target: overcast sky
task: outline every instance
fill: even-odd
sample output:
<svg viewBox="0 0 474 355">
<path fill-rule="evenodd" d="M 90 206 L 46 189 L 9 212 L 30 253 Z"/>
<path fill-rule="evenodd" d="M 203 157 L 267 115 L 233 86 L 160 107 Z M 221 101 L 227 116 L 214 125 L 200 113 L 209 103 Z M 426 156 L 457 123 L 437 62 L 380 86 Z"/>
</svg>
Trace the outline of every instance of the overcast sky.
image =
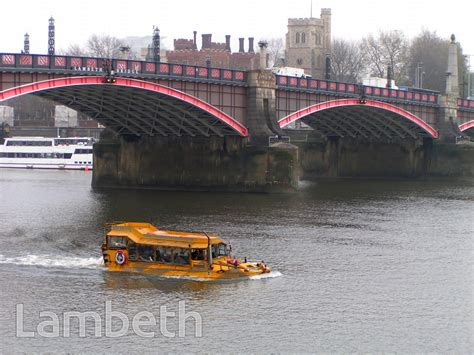
<svg viewBox="0 0 474 355">
<path fill-rule="evenodd" d="M 197 29 L 199 41 L 202 33 L 213 33 L 213 41 L 224 42 L 224 34 L 232 35 L 232 50 L 238 50 L 237 38 L 253 36 L 256 40 L 275 37 L 283 37 L 286 32 L 287 17 L 309 17 L 311 0 L 239 0 L 235 1 L 215 0 L 178 0 L 128 1 L 81 0 L 77 1 L 60 0 L 32 0 L 14 1 L 2 0 L 0 6 L 1 19 L 0 24 L 0 52 L 20 52 L 23 46 L 23 36 L 26 31 L 30 34 L 31 53 L 47 53 L 47 40 L 48 20 L 51 15 L 56 19 L 56 49 L 67 49 L 70 43 L 84 44 L 91 33 L 101 34 L 105 33 L 118 37 L 151 35 L 153 25 L 158 25 L 166 48 L 172 48 L 172 38 L 192 38 L 192 31 Z M 453 32 L 466 53 L 474 55 L 474 0 L 452 0 L 448 1 L 428 0 L 313 0 L 313 17 L 319 17 L 321 7 L 332 8 L 332 29 L 333 37 L 349 39 L 358 39 L 370 33 L 375 33 L 379 30 L 403 30 L 408 37 L 414 37 L 423 28 L 436 31 L 440 36 L 448 38 Z M 474 67 L 474 56 L 472 62 Z"/>
</svg>

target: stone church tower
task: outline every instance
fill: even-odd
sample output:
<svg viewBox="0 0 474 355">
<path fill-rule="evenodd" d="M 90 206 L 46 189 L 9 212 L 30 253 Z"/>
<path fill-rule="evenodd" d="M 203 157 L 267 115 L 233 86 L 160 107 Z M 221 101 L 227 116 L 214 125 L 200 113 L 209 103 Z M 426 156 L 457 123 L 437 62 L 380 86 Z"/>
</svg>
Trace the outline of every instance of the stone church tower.
<svg viewBox="0 0 474 355">
<path fill-rule="evenodd" d="M 293 18 L 288 19 L 288 32 L 286 36 L 285 61 L 285 66 L 305 69 L 305 73 L 310 75 L 315 78 L 325 78 L 326 57 L 331 53 L 331 9 L 322 8 L 320 18 Z"/>
</svg>

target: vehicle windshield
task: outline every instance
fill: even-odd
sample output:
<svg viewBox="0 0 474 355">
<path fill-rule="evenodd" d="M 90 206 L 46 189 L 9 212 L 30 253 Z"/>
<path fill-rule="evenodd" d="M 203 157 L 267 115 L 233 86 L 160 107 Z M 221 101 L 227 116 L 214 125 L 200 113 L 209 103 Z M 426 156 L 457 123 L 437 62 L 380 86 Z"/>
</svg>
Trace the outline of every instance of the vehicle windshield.
<svg viewBox="0 0 474 355">
<path fill-rule="evenodd" d="M 228 254 L 227 245 L 224 243 L 219 243 L 221 244 L 213 245 L 212 248 L 212 256 L 215 257 L 227 256 Z"/>
</svg>

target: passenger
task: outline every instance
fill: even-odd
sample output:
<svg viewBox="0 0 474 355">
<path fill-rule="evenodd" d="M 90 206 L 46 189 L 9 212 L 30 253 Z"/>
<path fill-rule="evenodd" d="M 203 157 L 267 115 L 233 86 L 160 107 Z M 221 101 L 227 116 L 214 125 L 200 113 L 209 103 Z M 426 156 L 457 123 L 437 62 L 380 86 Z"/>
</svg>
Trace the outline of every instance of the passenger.
<svg viewBox="0 0 474 355">
<path fill-rule="evenodd" d="M 175 263 L 180 264 L 188 264 L 189 262 L 189 256 L 186 252 L 182 251 L 179 251 L 176 255 L 175 259 Z"/>
<path fill-rule="evenodd" d="M 193 261 L 194 260 L 203 260 L 205 259 L 204 254 L 204 250 L 202 249 L 192 249 L 191 256 Z"/>
</svg>

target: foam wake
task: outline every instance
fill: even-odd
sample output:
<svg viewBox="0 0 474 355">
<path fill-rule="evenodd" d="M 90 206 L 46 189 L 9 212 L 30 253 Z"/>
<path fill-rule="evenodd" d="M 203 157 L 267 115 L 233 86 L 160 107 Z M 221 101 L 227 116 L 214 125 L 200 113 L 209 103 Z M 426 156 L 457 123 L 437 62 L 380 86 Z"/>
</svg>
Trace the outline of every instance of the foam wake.
<svg viewBox="0 0 474 355">
<path fill-rule="evenodd" d="M 15 257 L 6 257 L 0 254 L 0 264 L 10 264 L 31 266 L 54 267 L 77 268 L 98 268 L 103 265 L 103 261 L 102 257 L 94 258 L 93 257 L 87 258 L 62 256 L 40 255 L 30 255 Z"/>
<path fill-rule="evenodd" d="M 36 255 L 30 255 L 15 257 L 7 257 L 0 254 L 0 264 L 9 264 L 29 266 L 54 267 L 73 268 L 81 268 L 96 269 L 104 266 L 102 257 L 93 258 L 95 257 L 86 258 L 67 256 Z M 250 280 L 256 280 L 279 277 L 283 275 L 278 271 L 272 271 L 272 272 L 249 277 Z M 210 279 L 181 276 L 161 276 L 164 278 L 198 281 L 211 281 Z"/>
<path fill-rule="evenodd" d="M 282 276 L 281 272 L 277 271 L 270 271 L 272 272 L 253 276 L 252 276 L 248 278 L 252 280 L 257 280 L 269 278 L 273 278 Z"/>
</svg>

